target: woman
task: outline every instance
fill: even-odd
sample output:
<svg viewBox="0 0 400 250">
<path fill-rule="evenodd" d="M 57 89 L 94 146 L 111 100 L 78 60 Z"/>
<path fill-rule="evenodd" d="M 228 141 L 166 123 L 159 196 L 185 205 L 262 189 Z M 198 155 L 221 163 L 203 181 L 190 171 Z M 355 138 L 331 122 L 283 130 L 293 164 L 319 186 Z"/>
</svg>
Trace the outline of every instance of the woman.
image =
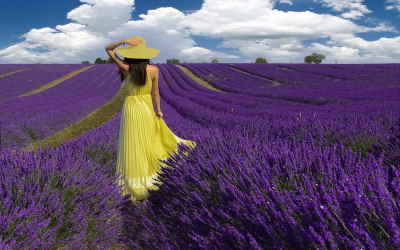
<svg viewBox="0 0 400 250">
<path fill-rule="evenodd" d="M 154 183 L 163 183 L 156 179 L 158 174 L 163 166 L 161 160 L 164 160 L 174 153 L 177 153 L 178 143 L 183 143 L 189 146 L 196 147 L 196 142 L 182 139 L 174 134 L 163 120 L 163 115 L 160 108 L 160 98 L 158 85 L 159 73 L 159 69 L 154 65 L 149 65 L 149 59 L 155 57 L 159 52 L 159 50 L 146 47 L 146 42 L 141 36 L 134 36 L 128 39 L 109 44 L 105 49 L 107 53 L 113 60 L 119 68 L 121 79 L 123 82 L 123 87 L 127 87 L 129 95 L 125 98 L 122 110 L 119 132 L 117 159 L 117 166 L 116 168 L 118 176 L 117 182 L 122 190 L 122 195 L 129 195 L 132 201 L 142 200 L 148 198 L 148 189 L 158 190 Z M 124 44 L 131 45 L 125 48 L 120 48 L 116 51 L 125 58 L 123 60 L 119 59 L 115 54 L 113 50 L 118 46 Z M 153 100 L 156 101 L 157 112 L 154 112 Z"/>
</svg>

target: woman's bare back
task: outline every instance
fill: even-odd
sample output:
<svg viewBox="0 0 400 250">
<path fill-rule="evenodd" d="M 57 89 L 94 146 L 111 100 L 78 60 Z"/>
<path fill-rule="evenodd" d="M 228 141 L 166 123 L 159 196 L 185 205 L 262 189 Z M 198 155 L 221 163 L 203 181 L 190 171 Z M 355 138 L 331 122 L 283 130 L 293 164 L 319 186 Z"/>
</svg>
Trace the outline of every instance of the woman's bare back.
<svg viewBox="0 0 400 250">
<path fill-rule="evenodd" d="M 157 75 L 155 74 L 157 74 L 156 70 L 156 66 L 152 65 L 147 65 L 147 72 L 148 70 L 151 76 L 152 81 L 153 80 L 155 79 Z"/>
</svg>

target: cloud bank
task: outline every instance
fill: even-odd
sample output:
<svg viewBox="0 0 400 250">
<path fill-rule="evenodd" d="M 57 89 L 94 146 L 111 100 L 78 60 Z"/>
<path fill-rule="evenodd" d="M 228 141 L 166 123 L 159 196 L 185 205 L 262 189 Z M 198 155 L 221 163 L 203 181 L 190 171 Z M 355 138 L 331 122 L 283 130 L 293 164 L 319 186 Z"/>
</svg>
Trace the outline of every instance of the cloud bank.
<svg viewBox="0 0 400 250">
<path fill-rule="evenodd" d="M 269 62 L 302 62 L 305 56 L 314 52 L 324 53 L 327 57 L 326 63 L 337 61 L 341 63 L 385 63 L 396 62 L 400 55 L 397 48 L 400 43 L 400 37 L 382 37 L 374 41 L 367 41 L 356 35 L 366 32 L 397 32 L 394 28 L 381 23 L 373 28 L 357 24 L 352 20 L 361 18 L 372 12 L 365 5 L 363 0 L 318 0 L 319 3 L 338 12 L 338 15 L 316 13 L 311 11 L 285 11 L 277 9 L 277 5 L 295 5 L 297 1 L 281 0 L 204 0 L 200 9 L 186 14 L 176 8 L 164 7 L 150 10 L 145 14 L 139 14 L 140 20 L 132 20 L 131 14 L 134 9 L 134 0 L 80 0 L 83 4 L 67 13 L 70 23 L 53 27 L 34 28 L 21 36 L 25 40 L 0 51 L 0 63 L 79 63 L 85 60 L 93 61 L 97 57 L 107 58 L 103 48 L 111 42 L 128 38 L 134 35 L 141 35 L 146 39 L 148 47 L 158 48 L 161 52 L 152 62 L 164 62 L 169 58 L 177 58 L 184 62 L 209 62 L 215 57 L 221 62 L 253 62 L 258 57 L 266 57 Z M 200 46 L 193 40 L 192 35 L 223 39 L 215 50 Z M 387 8 L 395 7 L 398 0 L 387 0 Z M 229 53 L 219 51 L 234 51 Z"/>
</svg>

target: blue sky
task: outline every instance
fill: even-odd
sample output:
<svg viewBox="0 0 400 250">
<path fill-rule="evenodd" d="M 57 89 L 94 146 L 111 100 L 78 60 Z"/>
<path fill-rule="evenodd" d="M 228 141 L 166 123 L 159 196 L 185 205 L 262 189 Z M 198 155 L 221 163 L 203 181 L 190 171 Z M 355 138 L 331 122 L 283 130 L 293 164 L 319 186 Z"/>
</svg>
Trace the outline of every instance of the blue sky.
<svg viewBox="0 0 400 250">
<path fill-rule="evenodd" d="M 243 0 L 167 1 L 145 0 L 138 1 L 128 0 L 83 0 L 53 1 L 49 0 L 31 1 L 14 0 L 3 2 L 0 11 L 1 18 L 8 21 L 0 23 L 0 63 L 79 63 L 84 60 L 94 61 L 97 57 L 107 58 L 103 48 L 109 43 L 136 35 L 144 36 L 148 46 L 159 49 L 160 53 L 152 62 L 165 62 L 167 58 L 177 58 L 182 62 L 209 62 L 216 57 L 220 62 L 252 62 L 258 57 L 265 57 L 270 62 L 302 62 L 305 55 L 316 52 L 327 55 L 326 63 L 398 63 L 400 55 L 396 48 L 400 47 L 400 0 Z"/>
</svg>

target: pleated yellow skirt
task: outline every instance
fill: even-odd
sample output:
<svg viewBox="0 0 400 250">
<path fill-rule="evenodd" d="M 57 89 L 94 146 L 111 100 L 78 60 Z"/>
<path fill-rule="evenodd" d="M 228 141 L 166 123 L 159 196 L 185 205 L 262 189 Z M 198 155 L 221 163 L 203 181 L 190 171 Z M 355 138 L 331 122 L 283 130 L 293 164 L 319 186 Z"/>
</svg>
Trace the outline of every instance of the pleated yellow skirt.
<svg viewBox="0 0 400 250">
<path fill-rule="evenodd" d="M 153 109 L 152 99 L 150 94 L 138 95 L 127 96 L 123 105 L 120 123 L 118 145 L 116 173 L 122 175 L 117 180 L 117 185 L 120 187 L 122 195 L 129 195 L 132 201 L 142 200 L 148 198 L 148 189 L 157 190 L 158 188 L 154 183 L 163 183 L 157 180 L 158 173 L 160 173 L 162 167 L 168 167 L 159 160 L 164 160 L 175 153 L 177 153 L 178 147 L 178 143 L 183 143 L 193 148 L 196 146 L 196 142 L 189 140 L 185 140 L 175 135 L 169 128 L 162 118 L 157 117 Z"/>
</svg>

